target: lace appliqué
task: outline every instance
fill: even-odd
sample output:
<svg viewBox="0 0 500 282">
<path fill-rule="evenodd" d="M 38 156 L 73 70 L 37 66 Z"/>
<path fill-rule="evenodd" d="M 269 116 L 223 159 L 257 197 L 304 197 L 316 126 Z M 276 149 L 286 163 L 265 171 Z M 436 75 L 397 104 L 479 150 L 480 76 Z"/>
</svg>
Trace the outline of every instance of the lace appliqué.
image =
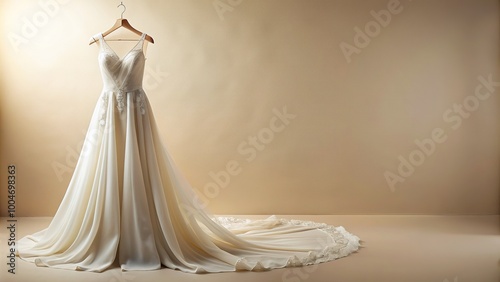
<svg viewBox="0 0 500 282">
<path fill-rule="evenodd" d="M 110 96 L 114 96 L 116 101 L 116 107 L 119 113 L 122 113 L 126 106 L 126 97 L 127 93 L 131 95 L 135 95 L 133 99 L 135 106 L 143 116 L 146 112 L 145 99 L 144 95 L 142 91 L 137 91 L 127 92 L 123 90 L 119 90 L 115 96 L 113 92 L 104 92 L 101 97 L 101 107 L 99 121 L 100 126 L 104 126 L 106 122 L 109 99 Z"/>
<path fill-rule="evenodd" d="M 143 115 L 145 114 L 145 103 L 144 94 L 139 90 L 128 92 L 124 90 L 119 90 L 119 91 L 116 96 L 116 105 L 119 112 L 122 113 L 126 105 L 126 96 L 127 94 L 134 95 L 133 99 L 135 106 L 139 108 L 140 113 Z"/>
<path fill-rule="evenodd" d="M 106 118 L 108 103 L 108 97 L 107 93 L 103 93 L 101 97 L 101 107 L 99 124 L 102 126 L 104 126 L 106 122 Z"/>
<path fill-rule="evenodd" d="M 120 89 L 116 95 L 116 103 L 117 108 L 120 113 L 122 112 L 125 106 L 124 97 L 125 91 Z"/>
<path fill-rule="evenodd" d="M 145 113 L 145 101 L 143 93 L 139 91 L 136 95 L 135 97 L 135 101 L 136 105 L 139 109 L 140 112 L 143 116 Z"/>
</svg>

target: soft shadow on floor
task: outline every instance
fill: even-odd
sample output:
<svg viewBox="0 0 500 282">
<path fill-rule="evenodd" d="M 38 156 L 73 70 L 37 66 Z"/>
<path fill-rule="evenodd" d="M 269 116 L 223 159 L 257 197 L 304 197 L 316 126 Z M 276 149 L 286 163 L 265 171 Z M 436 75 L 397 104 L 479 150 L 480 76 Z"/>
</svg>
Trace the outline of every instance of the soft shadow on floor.
<svg viewBox="0 0 500 282">
<path fill-rule="evenodd" d="M 117 282 L 198 281 L 209 282 L 213 281 L 262 282 L 366 282 L 370 281 L 397 282 L 452 282 L 456 281 L 493 282 L 500 281 L 500 231 L 499 227 L 500 216 L 396 216 L 330 215 L 320 216 L 300 215 L 287 216 L 282 217 L 314 221 L 343 226 L 349 231 L 362 239 L 362 248 L 357 252 L 335 261 L 307 267 L 279 269 L 261 272 L 238 272 L 203 274 L 191 274 L 165 268 L 153 271 L 121 271 L 117 264 L 103 273 L 94 273 L 37 267 L 33 264 L 17 259 L 16 275 L 8 274 L 5 263 L 0 268 L 0 281 L 17 282 L 49 281 L 90 282 Z M 48 226 L 52 218 L 20 218 L 17 239 Z M 6 240 L 6 228 L 0 228 L 0 256 L 5 257 L 7 253 Z M 262 218 L 264 216 L 252 216 L 238 215 L 238 217 Z"/>
</svg>

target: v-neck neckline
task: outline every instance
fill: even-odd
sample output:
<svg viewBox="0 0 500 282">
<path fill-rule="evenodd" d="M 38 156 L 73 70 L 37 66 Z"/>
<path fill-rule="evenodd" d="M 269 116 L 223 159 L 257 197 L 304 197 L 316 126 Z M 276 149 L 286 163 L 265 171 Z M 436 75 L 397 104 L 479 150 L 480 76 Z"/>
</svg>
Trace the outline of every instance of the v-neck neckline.
<svg viewBox="0 0 500 282">
<path fill-rule="evenodd" d="M 113 54 L 119 61 L 121 61 L 125 58 L 133 51 L 134 51 L 139 44 L 139 43 L 143 42 L 143 41 L 145 37 L 145 33 L 142 33 L 141 37 L 137 42 L 124 56 L 120 58 L 120 57 L 116 52 L 108 43 L 104 38 L 103 34 L 101 33 L 100 32 L 100 36 L 102 40 L 110 50 Z M 142 51 L 142 46 L 141 49 Z"/>
</svg>

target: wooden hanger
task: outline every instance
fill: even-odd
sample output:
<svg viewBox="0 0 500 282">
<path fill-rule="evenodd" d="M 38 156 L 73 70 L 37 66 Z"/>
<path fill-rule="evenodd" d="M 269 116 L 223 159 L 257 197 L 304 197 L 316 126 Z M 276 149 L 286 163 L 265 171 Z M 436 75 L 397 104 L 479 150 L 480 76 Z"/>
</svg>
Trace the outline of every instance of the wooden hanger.
<svg viewBox="0 0 500 282">
<path fill-rule="evenodd" d="M 127 19 L 123 19 L 123 15 L 126 10 L 126 8 L 122 1 L 117 7 L 123 6 L 124 10 L 121 14 L 121 18 L 116 20 L 115 24 L 109 29 L 101 34 L 104 37 L 108 35 L 121 27 L 123 27 L 129 30 L 138 35 L 142 35 L 144 33 L 140 31 L 131 26 Z M 145 39 L 146 40 L 152 43 L 154 43 L 154 39 L 150 36 L 146 34 Z M 97 42 L 97 39 L 93 38 L 90 39 L 89 45 L 93 44 L 93 43 Z M 110 40 L 113 41 L 126 41 L 130 39 L 116 39 L 114 40 Z"/>
</svg>

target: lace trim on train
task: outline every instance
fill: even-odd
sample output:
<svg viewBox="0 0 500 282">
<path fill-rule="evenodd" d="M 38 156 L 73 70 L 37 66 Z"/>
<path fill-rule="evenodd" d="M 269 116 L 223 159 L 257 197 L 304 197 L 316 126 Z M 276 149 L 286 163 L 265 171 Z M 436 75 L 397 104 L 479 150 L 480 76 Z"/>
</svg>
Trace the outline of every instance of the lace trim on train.
<svg viewBox="0 0 500 282">
<path fill-rule="evenodd" d="M 105 91 L 101 96 L 101 107 L 99 123 L 102 126 L 104 126 L 106 122 L 109 99 L 111 95 L 115 97 L 117 111 L 121 114 L 125 108 L 127 101 L 126 96 L 127 94 L 134 95 L 133 98 L 134 106 L 138 108 L 140 113 L 143 115 L 145 114 L 145 100 L 143 91 L 139 89 L 140 90 L 129 91 L 119 90 L 118 92 L 114 91 Z"/>
<path fill-rule="evenodd" d="M 346 231 L 344 227 L 340 226 L 336 227 L 325 223 L 320 223 L 312 221 L 290 220 L 271 216 L 263 221 L 269 220 L 272 221 L 274 225 L 286 225 L 301 226 L 315 228 L 324 232 L 330 236 L 334 240 L 334 245 L 319 241 L 317 242 L 323 246 L 321 251 L 317 252 L 311 251 L 308 256 L 301 259 L 296 256 L 290 257 L 287 263 L 287 267 L 292 267 L 310 265 L 329 261 L 344 257 L 358 250 L 360 245 L 360 239 L 356 236 Z M 212 219 L 224 227 L 230 229 L 230 227 L 241 226 L 254 222 L 255 220 L 230 217 L 217 217 Z M 256 265 L 255 270 L 259 269 L 260 265 Z"/>
</svg>

